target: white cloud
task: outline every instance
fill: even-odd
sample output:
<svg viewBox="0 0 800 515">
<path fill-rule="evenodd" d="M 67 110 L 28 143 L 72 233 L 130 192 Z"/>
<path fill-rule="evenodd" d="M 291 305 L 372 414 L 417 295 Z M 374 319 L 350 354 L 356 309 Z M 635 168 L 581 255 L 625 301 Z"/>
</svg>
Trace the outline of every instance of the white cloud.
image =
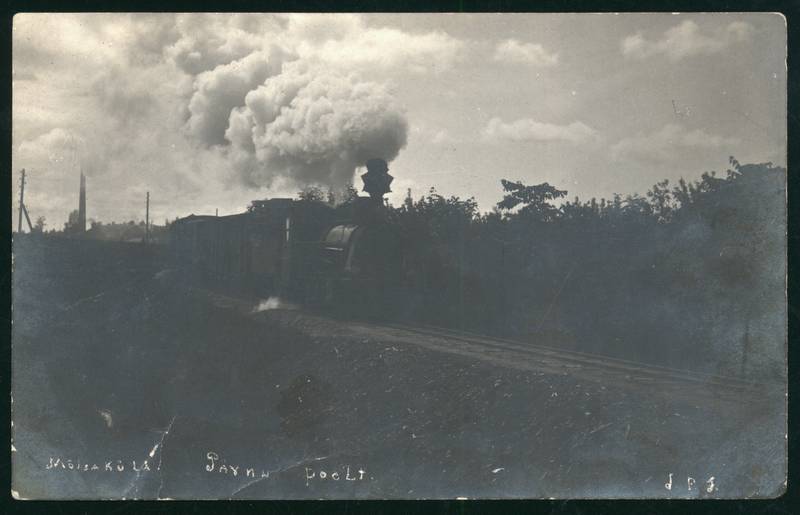
<svg viewBox="0 0 800 515">
<path fill-rule="evenodd" d="M 420 143 L 424 145 L 431 144 L 445 146 L 450 146 L 457 143 L 458 139 L 452 135 L 449 130 L 440 126 L 431 124 L 428 122 L 420 121 L 417 117 L 412 124 L 409 133 L 410 140 L 413 147 Z"/>
<path fill-rule="evenodd" d="M 704 34 L 696 22 L 687 20 L 680 24 L 667 30 L 659 40 L 647 40 L 640 32 L 627 37 L 621 42 L 622 54 L 630 58 L 642 59 L 655 55 L 664 55 L 674 62 L 686 57 L 719 53 L 733 44 L 749 40 L 754 29 L 750 24 L 743 22 L 733 22 L 726 26 Z"/>
<path fill-rule="evenodd" d="M 440 145 L 448 145 L 456 143 L 456 139 L 445 129 L 441 129 L 436 132 L 432 137 L 430 141 L 435 144 Z"/>
<path fill-rule="evenodd" d="M 412 33 L 394 28 L 367 26 L 360 14 L 306 14 L 237 16 L 206 14 L 186 14 L 178 16 L 176 26 L 180 37 L 165 49 L 165 53 L 186 73 L 195 75 L 241 59 L 250 54 L 277 45 L 283 48 L 287 54 L 297 54 L 300 58 L 317 61 L 351 70 L 391 70 L 421 72 L 448 69 L 461 55 L 465 43 L 440 31 Z"/>
<path fill-rule="evenodd" d="M 351 69 L 357 68 L 364 71 L 372 71 L 377 68 L 384 72 L 394 69 L 419 73 L 449 69 L 460 58 L 464 46 L 463 42 L 443 32 L 410 33 L 398 29 L 385 27 L 367 27 L 359 15 L 329 15 L 290 15 L 287 34 L 290 45 L 295 48 L 302 58 L 322 61 L 329 65 Z"/>
<path fill-rule="evenodd" d="M 352 38 L 341 41 L 328 41 L 313 52 L 318 58 L 333 65 L 346 66 L 375 67 L 385 70 L 397 68 L 418 73 L 429 71 L 439 71 L 451 68 L 458 57 L 463 46 L 462 42 L 443 33 L 435 32 L 418 35 L 411 35 L 395 29 L 381 28 L 365 31 Z"/>
<path fill-rule="evenodd" d="M 644 162 L 666 162 L 684 158 L 689 154 L 712 150 L 719 154 L 719 150 L 738 145 L 739 139 L 711 134 L 701 129 L 689 130 L 678 124 L 668 124 L 660 130 L 649 134 L 624 138 L 611 147 L 611 157 L 616 160 L 632 160 Z"/>
<path fill-rule="evenodd" d="M 285 21 L 287 38 L 293 41 L 305 41 L 317 44 L 321 44 L 329 40 L 340 40 L 350 37 L 354 34 L 365 30 L 361 15 L 344 13 L 336 14 L 331 13 L 325 14 L 309 14 L 293 13 L 295 14 L 280 15 L 281 20 Z"/>
<path fill-rule="evenodd" d="M 48 165 L 62 165 L 76 159 L 75 155 L 79 147 L 85 145 L 81 138 L 62 128 L 57 127 L 31 140 L 24 141 L 16 147 L 16 157 L 20 158 L 30 166 L 47 170 Z"/>
<path fill-rule="evenodd" d="M 15 65 L 32 68 L 34 72 L 45 66 L 89 66 L 101 63 L 109 59 L 118 58 L 123 50 L 113 44 L 113 40 L 96 31 L 87 30 L 87 22 L 96 22 L 102 19 L 99 15 L 87 14 L 82 15 L 70 14 L 61 14 L 57 16 L 29 13 L 15 15 L 13 22 L 13 52 Z"/>
<path fill-rule="evenodd" d="M 164 53 L 183 71 L 192 75 L 196 75 L 242 58 L 252 53 L 269 47 L 269 39 L 273 38 L 281 29 L 278 18 L 268 16 L 251 16 L 246 18 L 241 15 L 213 14 L 195 14 L 178 15 L 175 24 L 179 36 L 176 41 L 164 49 Z"/>
<path fill-rule="evenodd" d="M 505 122 L 496 117 L 491 119 L 483 131 L 484 138 L 497 140 L 504 139 L 515 141 L 566 141 L 574 143 L 586 141 L 597 137 L 596 131 L 582 122 L 576 121 L 566 125 L 560 125 L 540 122 L 527 117 L 511 122 Z"/>
<path fill-rule="evenodd" d="M 542 45 L 533 43 L 522 43 L 514 39 L 508 39 L 497 44 L 493 58 L 497 61 L 515 64 L 523 64 L 535 66 L 552 66 L 558 64 L 558 54 L 548 52 Z"/>
</svg>

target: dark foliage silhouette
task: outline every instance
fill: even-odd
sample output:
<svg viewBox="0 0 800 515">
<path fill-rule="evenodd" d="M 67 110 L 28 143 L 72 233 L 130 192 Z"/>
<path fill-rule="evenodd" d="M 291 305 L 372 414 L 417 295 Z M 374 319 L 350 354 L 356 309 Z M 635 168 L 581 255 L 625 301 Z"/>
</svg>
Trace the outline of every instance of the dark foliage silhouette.
<svg viewBox="0 0 800 515">
<path fill-rule="evenodd" d="M 695 182 L 680 181 L 672 188 L 667 180 L 655 184 L 645 195 L 614 195 L 612 199 L 559 201 L 568 193 L 547 184 L 532 185 L 502 180 L 505 195 L 493 212 L 481 215 L 474 199 L 447 198 L 433 191 L 416 201 L 410 198 L 390 213 L 401 227 L 413 292 L 401 312 L 412 319 L 556 346 L 708 372 L 744 375 L 765 374 L 777 378 L 782 372 L 783 341 L 774 337 L 783 334 L 785 251 L 785 169 L 767 163 L 742 165 L 732 158 L 725 179 L 706 172 Z"/>
</svg>

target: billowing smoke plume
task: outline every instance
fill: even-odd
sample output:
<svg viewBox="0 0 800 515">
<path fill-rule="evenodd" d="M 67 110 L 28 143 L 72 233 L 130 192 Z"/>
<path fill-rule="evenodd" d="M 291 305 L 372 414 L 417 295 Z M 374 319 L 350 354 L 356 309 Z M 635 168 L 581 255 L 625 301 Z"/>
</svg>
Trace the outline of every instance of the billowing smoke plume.
<svg viewBox="0 0 800 515">
<path fill-rule="evenodd" d="M 187 124 L 188 132 L 206 146 L 225 144 L 225 132 L 228 126 L 228 118 L 233 108 L 244 105 L 245 95 L 262 83 L 268 77 L 279 73 L 286 53 L 274 46 L 268 51 L 257 51 L 239 60 L 218 66 L 211 70 L 200 73 L 195 80 L 194 91 L 188 106 L 190 115 Z"/>
<path fill-rule="evenodd" d="M 316 66 L 311 67 L 300 61 L 284 64 L 281 74 L 268 78 L 263 84 L 246 95 L 243 106 L 236 108 L 231 112 L 225 138 L 233 144 L 229 152 L 244 183 L 253 186 L 268 186 L 277 178 L 298 184 L 314 183 L 339 187 L 351 179 L 356 168 L 373 156 L 393 160 L 407 143 L 408 122 L 384 86 L 373 82 L 360 81 L 355 75 L 346 75 Z"/>
<path fill-rule="evenodd" d="M 386 64 L 407 61 L 404 53 L 379 51 L 383 58 L 369 53 L 360 60 L 343 62 L 338 53 L 326 52 L 332 47 L 360 49 L 379 46 L 384 50 L 410 46 L 418 50 L 422 43 L 398 31 L 367 28 L 358 16 L 293 16 L 288 18 L 258 18 L 255 24 L 243 24 L 244 19 L 209 17 L 201 28 L 194 19 L 179 18 L 178 27 L 181 37 L 166 52 L 177 66 L 191 77 L 192 86 L 186 97 L 184 132 L 198 145 L 218 151 L 229 160 L 237 182 L 250 187 L 260 187 L 317 184 L 339 188 L 352 179 L 355 169 L 373 156 L 391 161 L 406 144 L 408 127 L 405 116 L 386 87 L 371 77 L 385 70 Z M 407 44 L 379 45 L 384 39 L 397 40 L 398 34 L 405 37 Z M 381 41 L 362 42 L 368 36 Z M 198 30 L 209 37 L 195 36 Z"/>
</svg>

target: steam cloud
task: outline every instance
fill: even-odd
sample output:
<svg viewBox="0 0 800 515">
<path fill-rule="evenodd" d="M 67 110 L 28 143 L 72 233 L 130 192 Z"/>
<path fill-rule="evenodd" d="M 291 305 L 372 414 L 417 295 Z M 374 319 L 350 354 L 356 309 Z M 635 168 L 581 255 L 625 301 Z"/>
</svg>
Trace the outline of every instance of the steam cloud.
<svg viewBox="0 0 800 515">
<path fill-rule="evenodd" d="M 228 126 L 228 118 L 232 109 L 242 105 L 246 94 L 263 82 L 267 77 L 280 73 L 284 53 L 276 47 L 267 52 L 263 51 L 255 52 L 242 59 L 223 65 L 219 65 L 213 70 L 200 73 L 195 80 L 195 89 L 188 106 L 190 116 L 186 127 L 189 133 L 206 146 L 226 144 L 225 133 Z"/>
<path fill-rule="evenodd" d="M 201 67 L 199 57 L 183 70 L 197 70 L 187 104 L 185 132 L 201 146 L 219 150 L 231 163 L 236 179 L 246 186 L 255 188 L 272 186 L 276 182 L 281 185 L 301 185 L 314 184 L 339 188 L 352 179 L 356 168 L 363 165 L 368 158 L 379 157 L 391 162 L 407 142 L 408 124 L 405 115 L 385 85 L 362 79 L 358 67 L 334 66 L 325 60 L 298 54 L 277 44 L 265 43 L 258 48 L 227 63 Z M 178 44 L 183 56 L 199 56 Z M 211 64 L 220 56 L 212 54 Z M 176 64 L 187 64 L 177 58 Z"/>
<path fill-rule="evenodd" d="M 300 61 L 285 64 L 280 74 L 269 78 L 263 84 L 246 95 L 244 104 L 231 112 L 225 138 L 233 144 L 230 152 L 237 170 L 245 184 L 252 186 L 270 185 L 274 179 L 281 178 L 300 184 L 314 183 L 339 187 L 351 179 L 356 168 L 372 157 L 381 157 L 388 161 L 394 159 L 407 142 L 408 122 L 385 87 L 373 82 L 362 82 L 353 75 L 343 75 L 329 69 L 312 68 Z"/>
</svg>

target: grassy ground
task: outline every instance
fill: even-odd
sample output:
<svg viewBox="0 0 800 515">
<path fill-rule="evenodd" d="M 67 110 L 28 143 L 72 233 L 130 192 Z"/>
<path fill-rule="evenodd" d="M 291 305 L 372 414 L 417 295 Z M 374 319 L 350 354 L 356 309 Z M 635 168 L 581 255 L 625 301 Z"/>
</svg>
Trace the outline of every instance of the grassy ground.
<svg viewBox="0 0 800 515">
<path fill-rule="evenodd" d="M 363 333 L 356 337 L 346 322 L 279 310 L 247 315 L 189 291 L 185 278 L 168 269 L 158 251 L 138 245 L 27 238 L 15 242 L 13 361 L 14 489 L 24 498 L 344 498 L 565 497 L 729 497 L 777 495 L 785 477 L 785 407 L 783 397 L 742 398 L 740 402 L 726 402 L 686 389 L 680 394 L 641 384 L 629 385 L 569 373 L 514 367 Z M 672 473 L 672 490 L 664 487 Z"/>
</svg>

